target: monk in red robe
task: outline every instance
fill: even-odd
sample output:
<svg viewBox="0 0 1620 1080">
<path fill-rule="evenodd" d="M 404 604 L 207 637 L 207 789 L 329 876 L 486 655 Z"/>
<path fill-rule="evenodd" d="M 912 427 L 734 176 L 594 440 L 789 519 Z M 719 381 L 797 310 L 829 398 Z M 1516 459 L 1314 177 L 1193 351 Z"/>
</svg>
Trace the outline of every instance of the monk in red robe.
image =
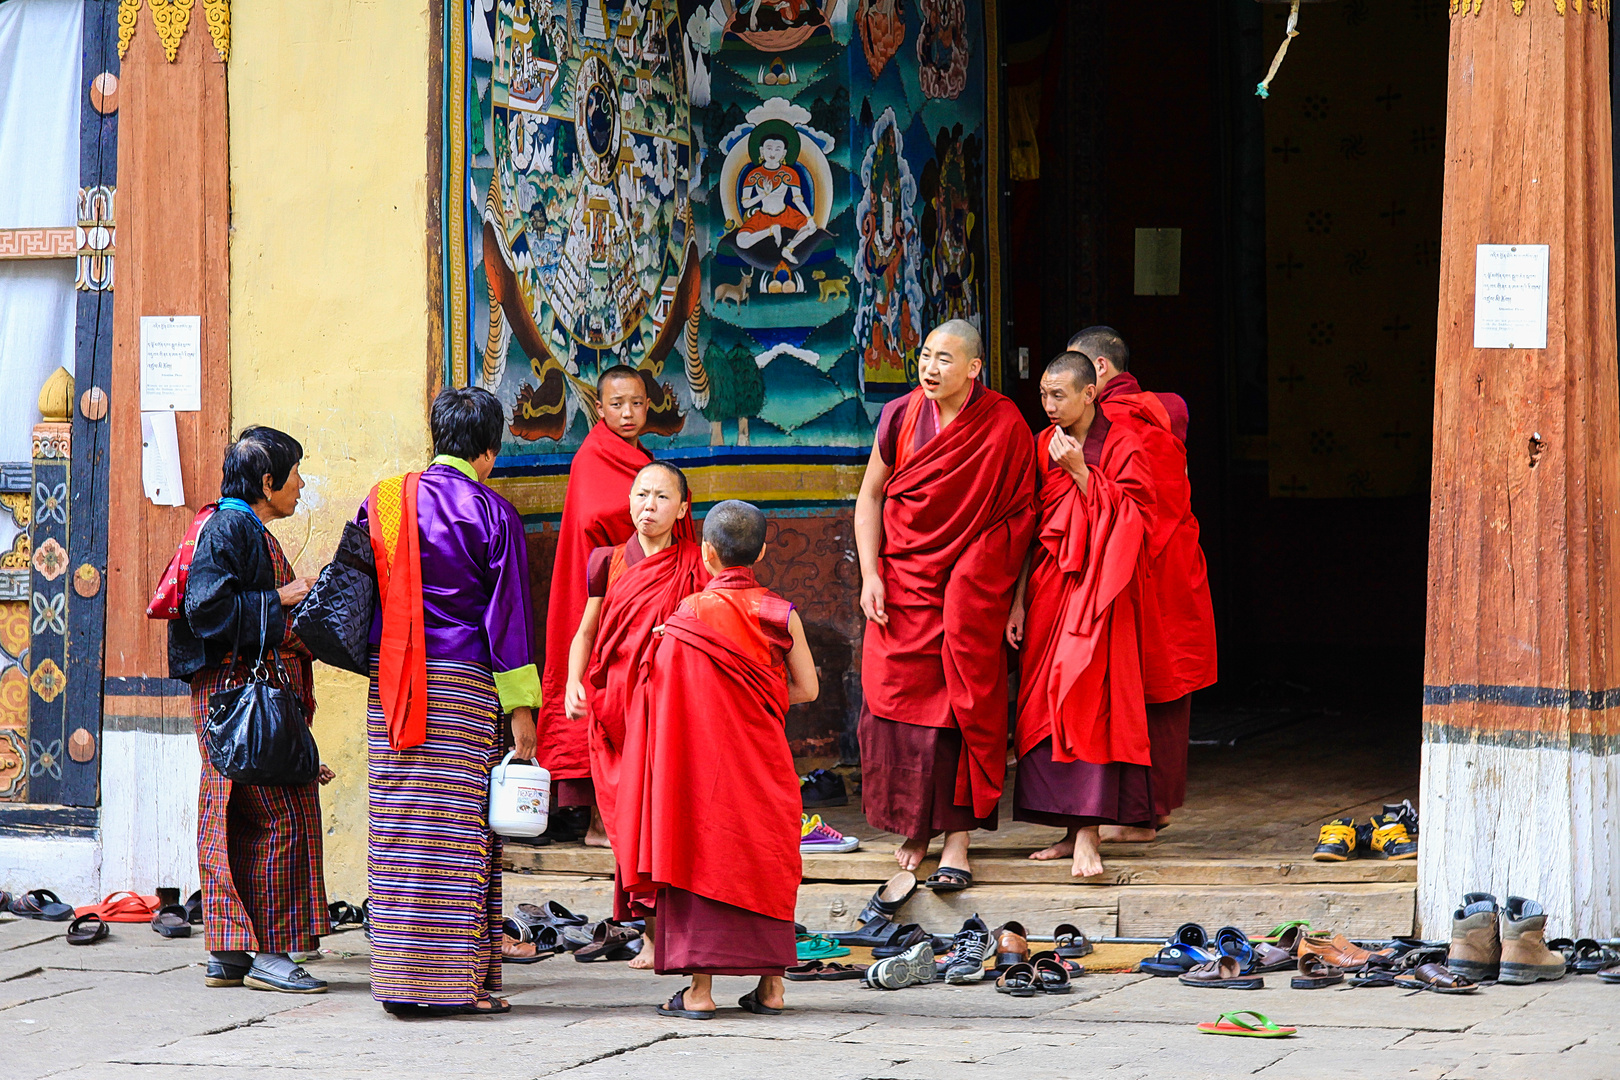
<svg viewBox="0 0 1620 1080">
<path fill-rule="evenodd" d="M 1140 437 L 1153 464 L 1157 502 L 1146 541 L 1150 564 L 1144 613 L 1143 678 L 1152 748 L 1155 819 L 1153 827 L 1108 827 L 1101 834 L 1105 841 L 1150 842 L 1185 800 L 1191 693 L 1214 684 L 1217 678 L 1216 638 L 1206 562 L 1199 541 L 1199 524 L 1192 511 L 1185 445 L 1190 414 L 1184 399 L 1173 393 L 1145 393 L 1129 370 L 1130 351 L 1120 335 L 1110 327 L 1098 326 L 1082 330 L 1068 346 L 1093 357 L 1098 369 L 1099 407 L 1110 422 L 1131 427 Z"/>
<path fill-rule="evenodd" d="M 615 810 L 615 858 L 623 887 L 638 898 L 656 894 L 656 967 L 660 974 L 687 973 L 693 982 L 658 1010 L 665 1016 L 707 1020 L 715 1011 L 712 982 L 714 975 L 757 976 L 758 985 L 738 1002 L 748 1012 L 774 1014 L 784 1007 L 782 975 L 796 960 L 794 917 L 801 872 L 799 782 L 784 728 L 788 705 L 815 699 L 819 684 L 800 617 L 788 602 L 757 583 L 752 568 L 764 551 L 766 520 L 757 507 L 725 500 L 705 516 L 702 548 L 705 565 L 715 575 L 706 590 L 686 598 L 666 622 L 653 656 L 644 662 L 627 724 Z"/>
<path fill-rule="evenodd" d="M 919 356 L 920 387 L 884 408 L 855 509 L 855 531 L 863 580 L 861 602 L 866 619 L 862 664 L 863 704 L 859 732 L 863 769 L 863 808 L 870 824 L 906 837 L 895 853 L 901 868 L 912 871 L 922 862 L 932 835 L 946 833 L 938 871 L 925 883 L 937 892 L 957 891 L 970 886 L 969 830 L 994 827 L 1005 775 L 1008 714 L 1006 657 L 1001 638 L 1021 565 L 1035 529 L 1035 459 L 1029 429 L 1014 403 L 979 383 L 983 350 L 979 332 L 964 320 L 951 320 L 930 333 Z"/>
<path fill-rule="evenodd" d="M 1066 828 L 1064 839 L 1030 858 L 1045 860 L 1072 856 L 1072 876 L 1087 877 L 1101 873 L 1099 826 L 1152 824 L 1149 739 L 1139 650 L 1147 560 L 1144 541 L 1155 500 L 1151 463 L 1141 441 L 1129 427 L 1111 424 L 1097 414 L 1095 365 L 1085 354 L 1067 350 L 1049 364 L 1041 380 L 1042 405 L 1053 426 L 1036 436 L 1037 454 L 1043 466 L 1036 489 L 1041 524 L 1007 622 L 1008 642 L 1022 648 L 1016 747 L 1019 758 L 1014 804 L 1014 819 Z M 1088 437 L 1100 426 L 1101 439 Z"/>
<path fill-rule="evenodd" d="M 629 366 L 617 365 L 604 370 L 597 381 L 601 418 L 572 458 L 552 574 L 545 630 L 546 636 L 541 705 L 537 713 L 538 763 L 552 774 L 554 799 L 559 807 L 595 806 L 585 719 L 569 719 L 565 706 L 570 649 L 587 601 L 586 564 L 594 549 L 622 544 L 635 532 L 627 508 L 631 481 L 653 458 L 638 442 L 646 425 L 649 402 L 640 376 Z M 593 810 L 586 844 L 605 847 L 608 842 L 598 811 Z"/>
<path fill-rule="evenodd" d="M 688 481 L 680 469 L 666 462 L 652 462 L 636 474 L 628 501 L 636 532 L 620 546 L 597 548 L 587 562 L 587 603 L 571 648 L 566 711 L 571 720 L 589 720 L 589 749 L 594 793 L 609 839 L 613 839 L 618 782 L 631 690 L 657 641 L 653 631 L 673 613 L 682 599 L 701 590 L 710 578 L 698 542 L 676 534 L 676 526 L 688 519 L 690 504 Z M 627 920 L 646 913 L 631 910 L 628 894 L 616 889 L 614 919 Z M 630 967 L 651 969 L 654 952 L 650 932 Z"/>
</svg>

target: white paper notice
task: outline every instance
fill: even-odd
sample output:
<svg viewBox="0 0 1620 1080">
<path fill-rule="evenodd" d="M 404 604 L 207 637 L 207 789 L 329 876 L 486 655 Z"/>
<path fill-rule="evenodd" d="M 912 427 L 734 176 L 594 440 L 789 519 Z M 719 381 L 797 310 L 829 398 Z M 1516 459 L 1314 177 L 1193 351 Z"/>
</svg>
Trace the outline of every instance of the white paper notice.
<svg viewBox="0 0 1620 1080">
<path fill-rule="evenodd" d="M 1478 245 L 1476 251 L 1476 275 L 1474 348 L 1543 349 L 1547 347 L 1549 245 Z"/>
<path fill-rule="evenodd" d="M 140 371 L 141 411 L 146 412 L 163 410 L 180 411 L 200 411 L 200 316 L 141 316 L 141 367 Z"/>
<path fill-rule="evenodd" d="M 150 501 L 159 506 L 182 506 L 185 502 L 174 413 L 166 410 L 141 413 L 142 449 L 142 477 L 145 494 Z"/>
</svg>

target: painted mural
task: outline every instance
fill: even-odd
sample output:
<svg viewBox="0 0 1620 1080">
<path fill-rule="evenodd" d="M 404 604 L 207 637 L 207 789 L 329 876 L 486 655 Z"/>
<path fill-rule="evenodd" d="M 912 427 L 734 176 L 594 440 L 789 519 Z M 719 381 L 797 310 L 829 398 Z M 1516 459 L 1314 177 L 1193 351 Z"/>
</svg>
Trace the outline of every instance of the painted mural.
<svg viewBox="0 0 1620 1080">
<path fill-rule="evenodd" d="M 464 71 L 460 130 L 447 140 L 447 165 L 464 178 L 445 235 L 465 237 L 466 255 L 446 288 L 464 290 L 467 332 L 450 340 L 447 371 L 496 392 L 510 412 L 509 432 L 498 475 L 532 522 L 557 513 L 568 456 L 596 420 L 595 377 L 606 366 L 623 363 L 638 369 L 655 404 L 649 444 L 661 454 L 712 473 L 695 479 L 699 496 L 816 506 L 851 498 L 882 405 L 915 385 L 917 349 L 930 326 L 957 316 L 987 326 L 985 27 L 981 3 L 944 0 L 465 0 L 463 35 L 451 27 L 448 71 Z"/>
</svg>

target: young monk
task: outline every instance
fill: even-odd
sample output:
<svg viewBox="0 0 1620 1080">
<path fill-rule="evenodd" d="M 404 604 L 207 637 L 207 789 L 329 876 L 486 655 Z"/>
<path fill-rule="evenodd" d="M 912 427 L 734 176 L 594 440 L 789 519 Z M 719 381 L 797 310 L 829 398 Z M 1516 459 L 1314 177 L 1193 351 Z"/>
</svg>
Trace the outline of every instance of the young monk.
<svg viewBox="0 0 1620 1080">
<path fill-rule="evenodd" d="M 784 1009 L 783 972 L 796 962 L 794 916 L 801 872 L 799 783 L 784 728 L 788 705 L 816 699 L 819 682 L 799 615 L 788 602 L 757 583 L 752 567 L 763 554 L 767 520 L 755 506 L 727 500 L 711 508 L 704 521 L 702 550 L 705 564 L 715 576 L 705 591 L 686 598 L 669 619 L 634 691 L 616 800 L 615 854 L 623 887 L 637 898 L 656 894 L 656 961 L 659 974 L 690 974 L 693 982 L 658 1010 L 666 1016 L 705 1020 L 714 1016 L 713 975 L 758 976 L 758 985 L 738 1001 L 745 1011 L 773 1015 Z"/>
<path fill-rule="evenodd" d="M 1101 873 L 1099 826 L 1152 824 L 1153 810 L 1149 769 L 1150 756 L 1139 649 L 1146 558 L 1143 540 L 1155 500 L 1151 464 L 1137 436 L 1125 426 L 1109 426 L 1101 440 L 1088 438 L 1101 423 L 1096 404 L 1096 371 L 1089 356 L 1068 350 L 1050 362 L 1041 380 L 1042 404 L 1053 425 L 1035 439 L 1042 466 L 1036 496 L 1041 526 L 1019 582 L 1007 628 L 1008 643 L 1022 647 L 1016 747 L 1019 758 L 1014 798 L 1014 819 L 1066 828 L 1064 840 L 1030 857 L 1039 861 L 1072 856 L 1071 875 L 1084 878 Z M 1084 448 L 1099 446 L 1094 457 Z"/>
<path fill-rule="evenodd" d="M 631 689 L 656 641 L 653 631 L 671 615 L 682 599 L 702 589 L 710 577 L 698 542 L 676 534 L 676 526 L 687 521 L 690 508 L 688 481 L 679 468 L 664 462 L 652 462 L 636 475 L 629 496 L 630 516 L 637 532 L 619 546 L 597 548 L 587 563 L 587 601 L 570 656 L 566 711 L 572 720 L 590 719 L 588 731 L 592 783 L 609 840 L 614 840 L 615 804 Z M 629 919 L 646 912 L 632 911 L 627 893 L 617 889 L 614 918 Z M 654 955 L 651 932 L 630 967 L 651 969 Z"/>
<path fill-rule="evenodd" d="M 1104 841 L 1150 842 L 1185 800 L 1191 693 L 1215 683 L 1217 676 L 1216 638 L 1206 563 L 1199 541 L 1199 524 L 1191 509 L 1191 490 L 1185 445 L 1189 419 L 1187 404 L 1177 393 L 1145 393 L 1130 370 L 1130 350 L 1118 332 L 1108 326 L 1092 326 L 1075 334 L 1068 347 L 1093 357 L 1098 373 L 1098 406 L 1109 422 L 1130 427 L 1140 438 L 1153 465 L 1156 503 L 1145 541 L 1150 562 L 1143 626 L 1143 676 L 1151 747 L 1155 821 L 1150 828 L 1105 827 L 1101 834 Z"/>
<path fill-rule="evenodd" d="M 542 703 L 537 713 L 538 763 L 552 774 L 554 794 L 558 807 L 593 806 L 586 844 L 606 847 L 608 840 L 595 804 L 585 719 L 570 719 L 564 708 L 571 647 L 587 601 L 587 561 L 594 550 L 624 543 L 635 530 L 626 509 L 631 481 L 653 459 L 638 441 L 646 426 L 649 404 L 643 381 L 633 368 L 619 364 L 602 371 L 597 384 L 601 420 L 589 433 L 571 461 L 547 608 L 545 661 L 542 682 Z M 692 536 L 687 522 L 682 535 Z"/>
</svg>

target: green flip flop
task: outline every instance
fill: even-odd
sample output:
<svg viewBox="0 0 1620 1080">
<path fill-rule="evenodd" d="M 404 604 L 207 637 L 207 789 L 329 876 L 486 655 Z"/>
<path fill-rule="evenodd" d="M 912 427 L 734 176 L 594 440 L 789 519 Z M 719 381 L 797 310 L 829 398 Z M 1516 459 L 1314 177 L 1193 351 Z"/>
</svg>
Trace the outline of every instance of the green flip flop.
<svg viewBox="0 0 1620 1080">
<path fill-rule="evenodd" d="M 796 944 L 797 958 L 802 961 L 826 959 L 850 955 L 850 949 L 841 945 L 824 935 L 817 934 L 799 938 Z"/>
<path fill-rule="evenodd" d="M 1278 1026 L 1263 1014 L 1250 1010 L 1222 1013 L 1216 1022 L 1197 1024 L 1199 1032 L 1211 1034 L 1266 1038 L 1280 1038 L 1294 1035 L 1298 1028 Z"/>
</svg>

